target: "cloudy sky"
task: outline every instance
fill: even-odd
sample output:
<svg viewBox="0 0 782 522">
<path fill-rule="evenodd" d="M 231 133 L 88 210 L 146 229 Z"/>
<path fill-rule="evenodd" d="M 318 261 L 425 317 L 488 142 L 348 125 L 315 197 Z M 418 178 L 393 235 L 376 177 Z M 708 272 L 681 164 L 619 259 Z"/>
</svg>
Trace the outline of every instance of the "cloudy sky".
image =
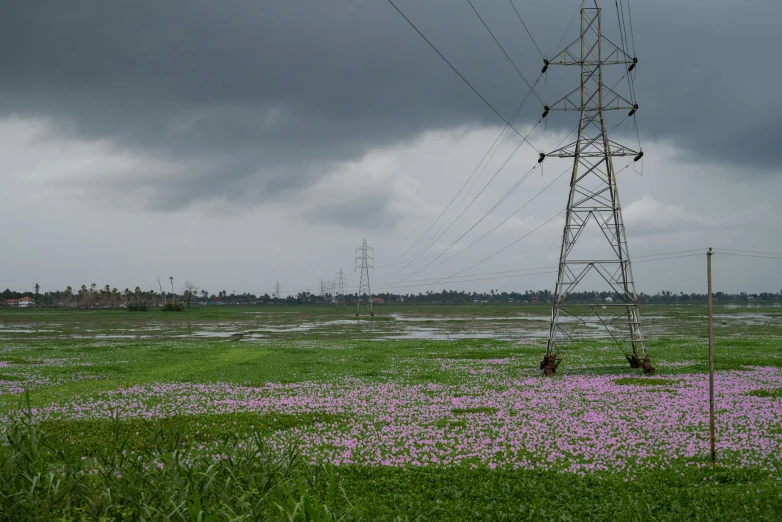
<svg viewBox="0 0 782 522">
<path fill-rule="evenodd" d="M 535 165 L 539 150 L 553 150 L 577 124 L 576 113 L 555 113 L 535 128 L 543 102 L 552 103 L 579 84 L 577 69 L 552 67 L 539 81 L 514 123 L 532 147 L 511 132 L 481 164 L 505 123 L 469 88 L 386 0 L 158 0 L 57 2 L 29 0 L 3 3 L 0 34 L 0 244 L 4 245 L 1 287 L 28 291 L 36 281 L 46 290 L 86 284 L 154 288 L 158 277 L 193 281 L 209 291 L 270 293 L 277 278 L 285 291 L 313 290 L 343 267 L 355 286 L 354 251 L 365 237 L 375 251 L 374 288 L 412 292 L 434 289 L 553 289 L 563 218 L 557 215 L 566 204 L 568 160 L 550 158 L 494 210 L 487 212 Z M 782 252 L 782 174 L 778 159 L 782 109 L 774 50 L 781 48 L 779 0 L 662 0 L 630 3 L 637 68 L 638 131 L 645 158 L 618 175 L 638 291 L 705 291 L 704 257 L 648 262 L 646 255 L 709 247 Z M 457 0 L 394 0 L 400 9 L 506 120 L 530 90 L 476 15 L 477 11 L 530 84 L 538 78 L 543 58 L 577 37 L 577 0 L 513 0 L 535 43 L 506 0 Z M 720 256 L 715 261 L 715 286 L 723 291 L 778 291 L 782 286 L 782 260 Z M 604 26 L 607 37 L 619 41 L 614 2 L 604 1 Z M 637 149 L 636 131 L 629 119 L 614 130 L 612 138 Z M 427 235 L 416 244 L 469 178 L 470 182 Z M 523 275 L 506 272 L 537 268 Z"/>
</svg>

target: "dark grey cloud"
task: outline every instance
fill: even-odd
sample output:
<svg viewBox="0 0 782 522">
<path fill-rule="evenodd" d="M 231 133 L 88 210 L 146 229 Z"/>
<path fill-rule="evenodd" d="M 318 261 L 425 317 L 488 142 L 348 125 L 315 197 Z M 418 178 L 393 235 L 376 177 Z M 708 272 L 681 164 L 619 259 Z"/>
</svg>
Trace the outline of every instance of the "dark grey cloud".
<svg viewBox="0 0 782 522">
<path fill-rule="evenodd" d="M 338 225 L 347 228 L 354 228 L 358 225 L 364 230 L 375 232 L 382 232 L 390 229 L 404 216 L 390 208 L 386 195 L 377 193 L 368 196 L 364 195 L 341 202 L 320 204 L 316 202 L 315 207 L 306 211 L 302 217 L 307 222 L 313 224 L 322 224 L 326 223 Z"/>
<path fill-rule="evenodd" d="M 0 27 L 0 114 L 52 119 L 60 131 L 89 139 L 110 139 L 119 146 L 182 165 L 180 174 L 157 177 L 151 172 L 113 182 L 124 190 L 144 185 L 152 189 L 152 209 L 181 208 L 197 200 L 220 198 L 252 204 L 297 191 L 327 173 L 333 163 L 357 159 L 371 148 L 411 139 L 423 131 L 463 125 L 493 125 L 501 122 L 434 53 L 385 0 L 342 0 L 106 1 L 56 2 L 4 2 Z M 694 156 L 767 168 L 775 161 L 770 135 L 778 136 L 782 104 L 774 91 L 780 74 L 769 57 L 781 44 L 777 25 L 782 16 L 782 3 L 772 0 L 632 2 L 635 39 L 640 60 L 637 83 L 642 137 L 670 139 Z M 398 0 L 399 6 L 502 114 L 508 118 L 526 89 L 466 2 Z M 536 78 L 542 61 L 506 1 L 473 2 L 529 80 Z M 579 0 L 515 1 L 542 50 L 550 54 L 579 5 Z M 554 101 L 573 80 L 552 75 L 539 91 L 545 102 Z M 531 122 L 540 116 L 540 102 L 532 98 L 520 121 Z M 616 21 L 613 2 L 604 2 L 606 26 Z M 573 120 L 551 118 L 551 127 L 571 127 Z"/>
</svg>

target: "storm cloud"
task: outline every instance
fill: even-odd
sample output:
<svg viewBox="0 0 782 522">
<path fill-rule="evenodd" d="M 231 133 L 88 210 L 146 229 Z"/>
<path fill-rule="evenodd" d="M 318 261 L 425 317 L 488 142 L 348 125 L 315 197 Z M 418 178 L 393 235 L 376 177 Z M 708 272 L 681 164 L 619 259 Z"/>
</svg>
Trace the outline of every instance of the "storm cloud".
<svg viewBox="0 0 782 522">
<path fill-rule="evenodd" d="M 470 90 L 385 0 L 212 1 L 54 2 L 6 2 L 0 22 L 0 112 L 6 116 L 47 119 L 58 132 L 90 140 L 110 140 L 115 147 L 140 152 L 176 169 L 164 172 L 138 172 L 112 179 L 113 188 L 122 191 L 142 185 L 151 191 L 145 205 L 156 210 L 181 209 L 196 201 L 219 199 L 252 205 L 295 194 L 329 173 L 335 164 L 360 159 L 369 149 L 410 140 L 424 132 L 463 125 L 492 126 L 502 121 Z M 677 2 L 633 3 L 634 38 L 640 60 L 638 87 L 641 137 L 672 141 L 695 158 L 753 166 L 760 175 L 775 162 L 772 138 L 781 134 L 782 101 L 774 95 L 775 78 L 765 51 L 779 47 L 780 2 Z M 397 5 L 507 119 L 527 89 L 466 2 L 400 0 Z M 478 2 L 474 4 L 530 83 L 538 76 L 542 60 L 507 1 Z M 515 2 L 543 53 L 549 57 L 580 3 L 570 0 L 523 2 Z M 554 101 L 566 83 L 552 79 L 535 87 L 544 102 Z M 520 116 L 519 124 L 539 118 L 541 104 L 533 97 Z M 612 2 L 604 2 L 607 34 L 614 14 Z M 552 129 L 573 122 L 551 118 Z M 576 36 L 575 23 L 563 44 Z"/>
<path fill-rule="evenodd" d="M 0 183 L 0 221 L 17 224 L 0 230 L 0 240 L 8 250 L 26 255 L 5 257 L 7 286 L 25 288 L 38 280 L 46 289 L 90 283 L 152 287 L 161 273 L 194 280 L 214 292 L 223 287 L 268 292 L 278 277 L 287 291 L 314 289 L 340 267 L 350 271 L 354 250 L 365 236 L 377 252 L 377 288 L 391 288 L 401 277 L 438 279 L 480 262 L 479 272 L 551 265 L 558 256 L 562 222 L 550 219 L 564 206 L 567 190 L 565 177 L 504 224 L 500 222 L 567 168 L 567 160 L 547 159 L 541 170 L 494 211 L 490 210 L 537 160 L 537 150 L 551 151 L 576 125 L 577 113 L 552 113 L 490 185 L 485 185 L 520 141 L 512 132 L 456 214 L 464 216 L 440 238 L 428 236 L 401 263 L 424 253 L 398 276 L 392 262 L 417 240 L 458 191 L 529 90 L 466 0 L 395 0 L 396 4 L 503 117 L 499 118 L 425 42 L 387 0 L 57 1 L 4 2 L 0 27 Z M 631 1 L 633 29 L 629 45 L 639 59 L 635 83 L 643 165 L 620 173 L 629 244 L 636 255 L 712 246 L 782 251 L 778 196 L 782 181 L 775 156 L 782 123 L 782 102 L 776 93 L 780 73 L 772 56 L 781 43 L 782 2 L 769 0 Z M 542 60 L 577 37 L 579 0 L 513 0 L 536 42 L 530 39 L 507 0 L 471 0 L 474 6 L 530 84 L 540 76 Z M 513 126 L 525 135 L 540 118 L 542 108 L 578 85 L 577 70 L 552 66 L 536 85 Z M 721 289 L 765 291 L 780 274 L 775 260 L 755 260 L 751 271 L 740 258 L 715 265 Z M 641 262 L 635 270 L 640 290 L 680 289 L 703 291 L 700 265 L 677 268 Z M 614 1 L 604 0 L 604 30 L 609 39 L 619 41 Z M 531 276 L 527 279 L 502 281 L 514 288 L 551 287 L 551 276 Z M 636 147 L 636 131 L 629 122 L 617 129 L 615 139 Z M 422 261 L 445 249 L 449 252 L 427 269 Z M 513 243 L 543 223 L 548 223 L 522 242 Z M 458 285 L 483 289 L 495 282 Z M 485 263 L 481 259 L 514 243 Z M 463 207 L 484 189 L 468 211 Z M 487 238 L 463 251 L 484 233 Z"/>
</svg>

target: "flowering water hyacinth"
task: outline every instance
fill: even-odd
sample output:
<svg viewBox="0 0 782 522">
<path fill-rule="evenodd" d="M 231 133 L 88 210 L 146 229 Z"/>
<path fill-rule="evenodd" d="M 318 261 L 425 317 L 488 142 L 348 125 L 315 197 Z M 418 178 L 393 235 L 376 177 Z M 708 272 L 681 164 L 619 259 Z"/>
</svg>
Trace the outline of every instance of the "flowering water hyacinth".
<svg viewBox="0 0 782 522">
<path fill-rule="evenodd" d="M 298 442 L 301 453 L 311 460 L 342 464 L 400 466 L 479 465 L 578 472 L 629 472 L 639 468 L 662 468 L 681 462 L 697 465 L 708 453 L 708 381 L 706 375 L 683 374 L 650 386 L 655 379 L 644 379 L 641 386 L 636 376 L 566 376 L 550 379 L 535 376 L 517 379 L 486 372 L 467 383 L 453 385 L 429 384 L 378 383 L 359 379 L 346 379 L 327 383 L 269 384 L 257 388 L 224 384 L 160 384 L 127 388 L 34 411 L 37 420 L 109 418 L 117 411 L 121 416 L 152 419 L 178 415 L 227 414 L 245 412 L 292 414 L 318 412 L 337 416 L 344 420 L 277 431 L 270 436 L 270 445 L 281 450 L 290 441 Z M 716 374 L 717 446 L 723 465 L 756 466 L 772 470 L 782 459 L 782 400 L 755 396 L 747 392 L 781 387 L 782 379 L 780 368 L 759 368 Z M 488 360 L 483 368 L 502 366 L 502 361 Z"/>
</svg>

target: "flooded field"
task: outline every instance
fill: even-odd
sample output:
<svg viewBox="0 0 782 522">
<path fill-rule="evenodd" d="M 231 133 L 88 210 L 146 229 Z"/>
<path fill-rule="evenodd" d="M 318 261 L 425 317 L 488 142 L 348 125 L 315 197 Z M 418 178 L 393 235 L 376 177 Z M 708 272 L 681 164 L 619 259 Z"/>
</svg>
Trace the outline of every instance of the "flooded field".
<svg viewBox="0 0 782 522">
<path fill-rule="evenodd" d="M 277 339 L 412 339 L 444 340 L 453 339 L 542 340 L 547 338 L 550 312 L 547 305 L 503 304 L 451 306 L 379 305 L 373 318 L 365 315 L 356 318 L 353 308 L 299 307 L 236 307 L 226 308 L 208 307 L 170 314 L 154 310 L 143 313 L 120 311 L 40 311 L 4 310 L 0 315 L 0 341 L 58 339 L 109 340 L 198 339 L 245 341 Z M 706 331 L 706 308 L 701 305 L 659 305 L 641 307 L 641 316 L 647 339 L 699 335 Z M 748 307 L 729 304 L 715 306 L 715 329 L 731 335 L 771 333 L 782 329 L 782 309 L 775 303 L 764 308 L 756 306 Z M 605 331 L 598 322 L 586 324 L 584 335 L 596 339 L 605 337 Z"/>
</svg>

